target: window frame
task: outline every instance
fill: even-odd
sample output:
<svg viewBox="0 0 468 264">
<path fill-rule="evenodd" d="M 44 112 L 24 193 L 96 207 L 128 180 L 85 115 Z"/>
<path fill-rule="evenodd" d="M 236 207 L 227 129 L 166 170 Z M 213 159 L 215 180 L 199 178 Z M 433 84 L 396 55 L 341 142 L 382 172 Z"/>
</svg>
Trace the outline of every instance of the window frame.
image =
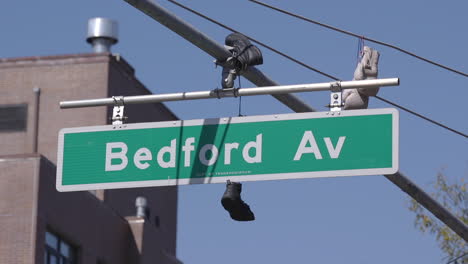
<svg viewBox="0 0 468 264">
<path fill-rule="evenodd" d="M 44 264 L 51 264 L 51 257 L 55 257 L 57 261 L 56 264 L 78 264 L 78 248 L 67 240 L 62 237 L 55 232 L 48 230 L 46 230 L 44 238 Z M 55 248 L 47 242 L 47 238 L 48 234 L 52 235 L 56 239 L 55 244 Z M 68 257 L 62 253 L 62 246 L 68 246 Z"/>
<path fill-rule="evenodd" d="M 0 112 L 3 110 L 6 113 L 0 113 L 0 129 L 0 133 L 8 133 L 23 132 L 27 131 L 28 121 L 28 109 L 29 105 L 26 103 L 19 103 L 17 104 L 0 104 Z M 3 120 L 3 119 L 6 115 L 7 118 Z"/>
</svg>

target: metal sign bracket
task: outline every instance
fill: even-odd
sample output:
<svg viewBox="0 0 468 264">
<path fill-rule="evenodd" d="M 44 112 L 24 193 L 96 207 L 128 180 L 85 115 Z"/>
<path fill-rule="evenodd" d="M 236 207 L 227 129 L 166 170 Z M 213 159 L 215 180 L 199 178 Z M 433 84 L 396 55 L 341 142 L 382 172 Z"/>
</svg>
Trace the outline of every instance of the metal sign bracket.
<svg viewBox="0 0 468 264">
<path fill-rule="evenodd" d="M 124 96 L 113 96 L 112 98 L 114 101 L 113 113 L 112 118 L 112 124 L 115 125 L 120 125 L 124 123 L 124 121 L 126 118 L 124 115 Z"/>
<path fill-rule="evenodd" d="M 330 105 L 329 103 L 330 111 L 333 112 L 340 112 L 342 109 L 343 104 L 342 99 L 342 91 L 341 82 L 337 81 L 338 82 L 331 83 L 330 86 L 331 93 L 330 96 Z"/>
</svg>

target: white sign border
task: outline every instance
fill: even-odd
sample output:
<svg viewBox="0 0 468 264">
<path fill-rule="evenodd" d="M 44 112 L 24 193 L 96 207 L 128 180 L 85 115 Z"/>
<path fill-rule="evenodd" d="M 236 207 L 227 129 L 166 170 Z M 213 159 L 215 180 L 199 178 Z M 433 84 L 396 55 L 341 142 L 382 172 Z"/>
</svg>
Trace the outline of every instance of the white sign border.
<svg viewBox="0 0 468 264">
<path fill-rule="evenodd" d="M 94 126 L 87 127 L 65 128 L 60 130 L 58 138 L 57 164 L 56 185 L 57 190 L 61 192 L 106 189 L 166 186 L 215 183 L 224 183 L 228 180 L 235 181 L 257 181 L 329 177 L 381 175 L 395 174 L 399 169 L 399 111 L 393 108 L 383 108 L 381 109 L 349 110 L 338 112 L 315 112 L 271 115 L 218 118 L 190 120 L 184 121 L 184 120 L 156 122 L 116 125 Z M 383 114 L 392 114 L 392 168 L 363 169 L 343 170 L 312 172 L 282 173 L 271 174 L 243 175 L 220 177 L 212 177 L 181 179 L 156 180 L 90 184 L 62 185 L 64 137 L 65 133 L 94 132 L 101 131 L 124 130 L 151 128 L 210 125 L 217 124 L 263 122 L 283 120 L 296 120 L 300 119 L 329 118 L 351 116 L 361 116 L 379 115 Z"/>
</svg>

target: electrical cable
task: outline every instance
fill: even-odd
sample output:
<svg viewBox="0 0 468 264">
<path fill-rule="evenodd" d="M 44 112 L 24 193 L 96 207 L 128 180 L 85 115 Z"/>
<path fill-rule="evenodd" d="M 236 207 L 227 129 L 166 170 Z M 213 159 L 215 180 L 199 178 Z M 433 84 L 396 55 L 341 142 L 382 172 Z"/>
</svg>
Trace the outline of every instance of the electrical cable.
<svg viewBox="0 0 468 264">
<path fill-rule="evenodd" d="M 358 38 L 361 38 L 368 41 L 384 46 L 391 48 L 426 62 L 436 66 L 452 72 L 463 76 L 468 78 L 468 74 L 441 64 L 420 56 L 394 45 L 381 41 L 374 39 L 338 28 L 304 17 L 276 7 L 267 4 L 256 0 L 248 0 L 257 4 L 274 10 L 293 17 L 330 29 L 344 34 Z"/>
<path fill-rule="evenodd" d="M 311 66 L 288 55 L 275 49 L 268 45 L 263 43 L 236 30 L 202 14 L 199 12 L 192 9 L 173 0 L 167 0 L 170 2 L 184 9 L 205 19 L 213 23 L 230 31 L 242 34 L 252 41 L 292 61 L 304 67 L 336 81 L 339 81 L 340 79 L 332 75 L 323 72 Z M 373 96 L 377 99 L 391 105 L 396 107 L 406 112 L 414 115 L 440 127 L 444 128 L 448 130 L 464 137 L 468 139 L 468 135 L 447 126 L 443 124 L 433 120 L 423 115 L 411 110 L 406 107 L 400 105 L 378 96 Z M 253 1 L 255 0 L 248 0 Z"/>
<path fill-rule="evenodd" d="M 468 137 L 468 135 L 456 130 L 449 127 L 445 125 L 433 120 L 426 117 L 418 113 L 400 105 L 398 105 L 388 100 L 383 98 L 376 95 L 374 97 L 388 104 L 392 105 L 401 109 L 416 116 L 434 124 L 441 127 L 446 129 L 450 131 L 460 135 L 466 138 Z"/>
<path fill-rule="evenodd" d="M 173 0 L 167 0 L 170 2 L 180 7 L 209 21 L 223 28 L 236 33 L 240 33 L 242 34 L 252 41 L 268 49 L 273 52 L 278 54 L 304 67 L 308 69 L 316 72 L 322 75 L 335 80 L 339 80 L 339 79 L 333 76 L 323 72 L 294 58 L 280 51 L 275 49 L 270 46 L 248 36 L 232 28 L 221 23 L 202 14 L 198 12 Z"/>
</svg>

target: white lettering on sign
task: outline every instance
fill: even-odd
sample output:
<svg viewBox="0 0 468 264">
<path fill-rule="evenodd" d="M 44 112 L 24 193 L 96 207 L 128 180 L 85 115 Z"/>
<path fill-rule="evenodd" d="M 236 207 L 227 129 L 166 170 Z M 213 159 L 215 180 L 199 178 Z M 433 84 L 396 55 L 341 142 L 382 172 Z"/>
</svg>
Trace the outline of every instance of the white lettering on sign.
<svg viewBox="0 0 468 264">
<path fill-rule="evenodd" d="M 127 145 L 123 142 L 111 142 L 106 144 L 106 148 L 105 171 L 119 171 L 125 169 L 128 164 L 128 159 L 127 155 L 128 149 Z M 304 132 L 296 152 L 293 160 L 297 161 L 301 160 L 304 154 L 314 154 L 315 159 L 319 160 L 323 159 L 322 153 L 318 145 L 313 132 L 309 130 Z M 262 140 L 263 134 L 258 134 L 254 141 L 247 142 L 242 149 L 242 158 L 247 163 L 262 163 Z M 158 165 L 162 168 L 176 168 L 177 139 L 172 139 L 169 146 L 164 146 L 158 151 L 156 159 Z M 212 166 L 218 161 L 220 149 L 216 146 L 212 144 L 205 144 L 200 149 L 198 156 L 200 163 L 206 166 Z M 137 150 L 133 156 L 133 162 L 136 168 L 143 170 L 150 167 L 153 156 L 149 148 L 144 147 Z M 340 136 L 334 146 L 331 137 L 324 137 L 323 139 L 329 155 L 330 159 L 338 159 L 346 140 L 346 136 Z M 193 137 L 188 137 L 182 147 L 182 152 L 184 152 L 184 167 L 190 167 L 192 158 L 191 153 L 195 151 L 195 143 L 196 139 Z M 224 144 L 224 158 L 224 165 L 231 165 L 233 152 L 237 153 L 241 145 L 236 142 L 232 142 Z"/>
<path fill-rule="evenodd" d="M 174 168 L 175 166 L 176 143 L 176 139 L 172 139 L 174 140 L 171 140 L 170 146 L 166 146 L 160 149 L 160 150 L 157 155 L 157 161 L 159 165 L 163 168 Z M 164 160 L 164 154 L 165 154 L 168 153 L 169 155 L 169 160 L 167 161 Z"/>
<path fill-rule="evenodd" d="M 127 155 L 128 149 L 127 145 L 123 142 L 111 142 L 106 144 L 106 150 L 105 171 L 119 171 L 125 169 L 128 164 L 128 159 Z M 162 147 L 157 153 L 156 158 L 157 164 L 162 168 L 176 168 L 177 139 L 170 140 L 170 145 Z M 242 150 L 242 157 L 246 163 L 262 163 L 262 138 L 263 134 L 258 134 L 254 141 L 247 142 Z M 206 166 L 213 166 L 218 160 L 220 151 L 217 146 L 210 144 L 205 144 L 200 149 L 198 156 L 200 163 Z M 133 157 L 133 163 L 136 168 L 143 170 L 150 167 L 153 156 L 149 148 L 143 147 L 136 151 Z M 193 137 L 188 137 L 182 147 L 182 152 L 184 152 L 184 167 L 191 167 L 192 152 L 195 151 L 195 143 L 196 139 Z M 224 143 L 224 164 L 231 165 L 233 150 L 238 150 L 240 146 L 239 142 Z M 338 143 L 337 147 L 331 149 L 339 151 L 342 144 Z M 119 164 L 112 164 L 114 160 L 120 160 Z M 208 154 L 211 154 L 208 159 Z"/>
<path fill-rule="evenodd" d="M 190 167 L 191 165 L 190 160 L 191 162 L 191 152 L 194 151 L 195 148 L 193 144 L 195 142 L 195 138 L 193 137 L 191 137 L 186 139 L 185 144 L 182 148 L 182 151 L 185 153 L 184 158 L 184 166 L 186 167 Z"/>
<path fill-rule="evenodd" d="M 152 155 L 149 149 L 145 148 L 141 148 L 135 153 L 134 158 L 134 163 L 137 168 L 142 169 L 146 169 L 151 165 L 146 161 L 152 160 Z"/>
<path fill-rule="evenodd" d="M 239 143 L 226 143 L 225 146 L 224 150 L 225 152 L 224 164 L 228 165 L 231 164 L 231 153 L 232 149 L 238 149 L 239 147 Z"/>
<path fill-rule="evenodd" d="M 316 159 L 322 159 L 322 156 L 317 144 L 314 136 L 312 132 L 313 131 L 305 131 L 294 158 L 295 161 L 300 160 L 303 154 L 309 153 L 313 153 L 314 154 Z M 308 142 L 310 146 L 308 148 L 307 146 Z"/>
<path fill-rule="evenodd" d="M 252 141 L 247 143 L 244 147 L 242 153 L 244 160 L 248 163 L 261 163 L 262 161 L 262 134 L 260 134 L 256 136 L 256 141 Z M 251 149 L 255 149 L 255 156 L 251 157 L 249 153 Z"/>
<path fill-rule="evenodd" d="M 210 166 L 214 164 L 217 160 L 219 152 L 217 148 L 217 147 L 212 144 L 205 144 L 201 149 L 199 155 L 199 159 L 201 163 L 207 166 Z M 208 150 L 209 151 L 211 152 L 211 157 L 208 159 L 206 158 Z"/>
<path fill-rule="evenodd" d="M 324 140 L 326 144 L 327 149 L 331 158 L 334 159 L 338 158 L 341 152 L 342 147 L 346 138 L 345 136 L 340 136 L 337 143 L 336 147 L 333 147 L 331 140 L 329 137 L 324 138 Z"/>
<path fill-rule="evenodd" d="M 303 154 L 314 153 L 315 159 L 319 160 L 323 158 L 312 131 L 305 131 L 294 158 L 295 161 L 301 160 Z M 346 138 L 345 136 L 340 136 L 337 143 L 335 147 L 333 145 L 330 138 L 328 137 L 323 138 L 329 154 L 330 158 L 335 159 L 339 158 L 340 154 Z"/>
<path fill-rule="evenodd" d="M 126 144 L 122 142 L 111 142 L 113 143 L 106 143 L 106 148 L 105 171 L 118 171 L 123 169 L 127 166 L 128 162 L 128 159 L 126 155 L 128 148 Z M 121 161 L 120 164 L 112 164 L 112 160 L 115 160 L 113 159 L 118 159 Z M 113 152 L 114 149 L 119 149 L 122 151 L 118 152 Z"/>
</svg>

